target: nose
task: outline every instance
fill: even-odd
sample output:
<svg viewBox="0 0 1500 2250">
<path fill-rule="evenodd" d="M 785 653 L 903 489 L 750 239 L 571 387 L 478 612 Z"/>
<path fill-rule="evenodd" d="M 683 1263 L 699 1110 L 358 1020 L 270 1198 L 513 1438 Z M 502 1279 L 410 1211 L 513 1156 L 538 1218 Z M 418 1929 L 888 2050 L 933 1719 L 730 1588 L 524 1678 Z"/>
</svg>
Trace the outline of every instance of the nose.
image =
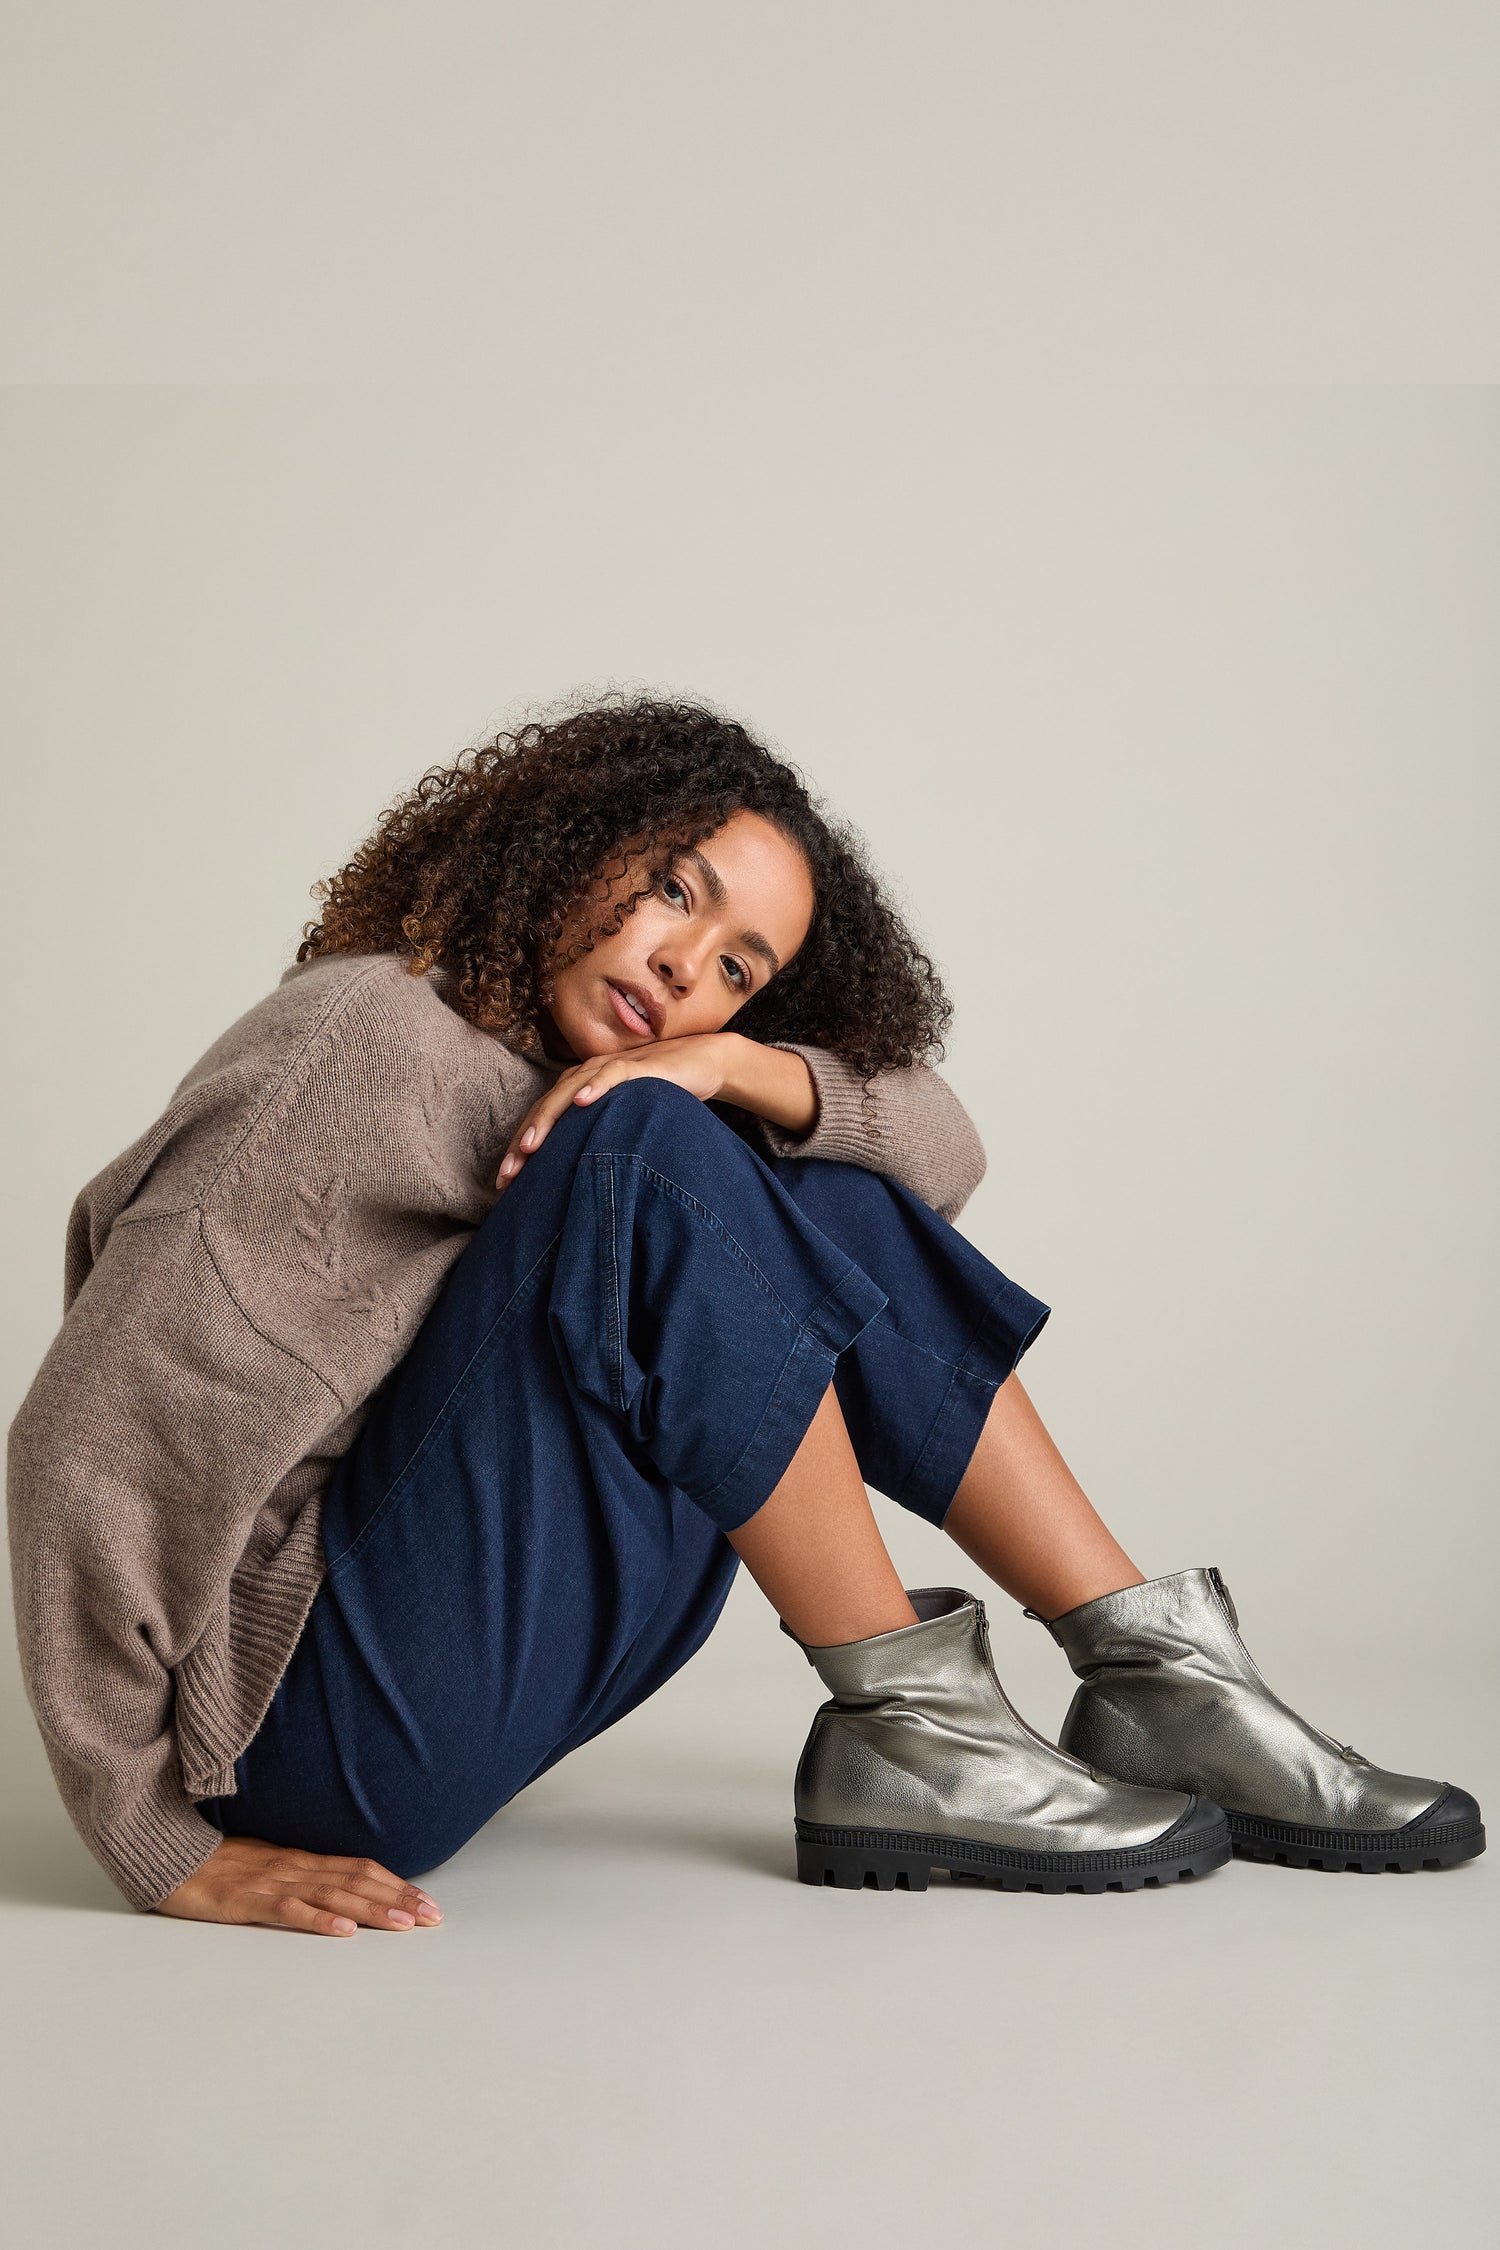
<svg viewBox="0 0 1500 2250">
<path fill-rule="evenodd" d="M 696 950 L 683 941 L 658 948 L 652 956 L 650 964 L 654 974 L 670 983 L 679 994 L 691 994 L 702 971 L 703 957 L 709 942 L 706 937 Z"/>
</svg>

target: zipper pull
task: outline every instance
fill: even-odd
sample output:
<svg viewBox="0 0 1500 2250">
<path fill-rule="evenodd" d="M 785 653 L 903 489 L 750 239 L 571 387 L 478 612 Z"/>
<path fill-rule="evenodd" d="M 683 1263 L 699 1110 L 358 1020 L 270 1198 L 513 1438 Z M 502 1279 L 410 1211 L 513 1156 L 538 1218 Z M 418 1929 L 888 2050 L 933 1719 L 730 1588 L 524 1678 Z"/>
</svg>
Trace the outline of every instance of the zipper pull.
<svg viewBox="0 0 1500 2250">
<path fill-rule="evenodd" d="M 1207 1574 L 1216 1592 L 1235 1631 L 1239 1631 L 1239 1622 L 1235 1606 L 1221 1572 L 1216 1566 L 1210 1566 Z"/>
</svg>

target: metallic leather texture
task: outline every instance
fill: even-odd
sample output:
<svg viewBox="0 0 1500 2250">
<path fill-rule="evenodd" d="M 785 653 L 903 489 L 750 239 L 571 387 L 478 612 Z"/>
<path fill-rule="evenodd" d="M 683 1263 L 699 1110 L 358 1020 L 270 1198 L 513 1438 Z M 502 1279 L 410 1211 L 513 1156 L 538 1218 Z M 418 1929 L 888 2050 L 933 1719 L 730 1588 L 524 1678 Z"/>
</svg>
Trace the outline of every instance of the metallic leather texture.
<svg viewBox="0 0 1500 2250">
<path fill-rule="evenodd" d="M 1096 1774 L 1084 1760 L 1065 1754 L 1030 1727 L 1011 1706 L 994 1671 L 983 1602 L 957 1588 L 924 1588 L 909 1592 L 919 1623 L 856 1642 L 804 1651 L 834 1698 L 817 1711 L 796 1775 L 795 1803 L 798 1820 L 830 1826 L 913 1831 L 1035 1852 L 1119 1850 L 1154 1842 L 1185 1819 L 1193 1798 L 1175 1788 L 1139 1787 Z"/>
<path fill-rule="evenodd" d="M 1240 1636 L 1234 1605 L 1216 1568 L 1193 1568 L 1096 1599 L 1047 1624 L 1080 1681 L 1059 1738 L 1071 1753 L 1138 1783 L 1204 1792 L 1230 1812 L 1306 1828 L 1384 1832 L 1403 1828 L 1444 1798 L 1445 1782 L 1387 1771 L 1302 1719 L 1264 1681 Z"/>
</svg>

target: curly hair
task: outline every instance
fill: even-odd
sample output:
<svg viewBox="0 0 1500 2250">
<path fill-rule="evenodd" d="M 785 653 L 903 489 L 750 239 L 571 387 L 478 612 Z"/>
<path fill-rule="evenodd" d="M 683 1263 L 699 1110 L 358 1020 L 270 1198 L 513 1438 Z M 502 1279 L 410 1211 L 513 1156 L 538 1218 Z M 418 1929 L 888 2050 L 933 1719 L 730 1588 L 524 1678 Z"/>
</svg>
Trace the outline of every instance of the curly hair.
<svg viewBox="0 0 1500 2250">
<path fill-rule="evenodd" d="M 735 1014 L 735 1028 L 751 1038 L 797 1040 L 835 1051 L 867 1082 L 878 1072 L 940 1055 L 952 1008 L 936 971 L 870 868 L 856 830 L 815 801 L 798 770 L 758 742 L 736 721 L 704 705 L 611 691 L 601 700 L 503 732 L 428 773 L 383 813 L 374 832 L 336 875 L 312 886 L 323 919 L 305 924 L 297 961 L 328 953 L 406 953 L 413 976 L 441 964 L 456 978 L 451 1004 L 470 1021 L 527 1055 L 543 1052 L 538 1017 L 550 998 L 555 967 L 586 952 L 668 873 L 674 853 L 711 835 L 739 808 L 760 813 L 801 850 L 811 876 L 815 902 L 807 937 L 790 962 Z M 554 961 L 565 920 L 607 870 L 623 873 L 636 853 L 647 860 L 642 883 L 616 901 L 600 924 Z"/>
</svg>

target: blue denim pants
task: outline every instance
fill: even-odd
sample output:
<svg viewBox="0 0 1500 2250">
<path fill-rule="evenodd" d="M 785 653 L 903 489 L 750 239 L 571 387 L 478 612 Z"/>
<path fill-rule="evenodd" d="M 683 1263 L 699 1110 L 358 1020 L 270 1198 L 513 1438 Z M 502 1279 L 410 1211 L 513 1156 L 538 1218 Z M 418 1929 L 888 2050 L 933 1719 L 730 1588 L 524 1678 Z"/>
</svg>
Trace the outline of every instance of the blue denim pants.
<svg viewBox="0 0 1500 2250">
<path fill-rule="evenodd" d="M 725 1535 L 750 1519 L 782 1477 L 831 1381 L 866 1484 L 936 1524 L 942 1523 L 995 1394 L 1049 1313 L 916 1196 L 879 1173 L 833 1160 L 763 1155 L 731 1121 L 671 1082 L 643 1076 L 564 1113 L 476 1231 L 326 1487 L 322 1522 L 327 1572 L 263 1723 L 235 1766 L 237 1792 L 199 1805 L 220 1828 L 319 1853 L 369 1855 L 407 1879 L 441 1864 L 529 1782 L 641 1703 L 703 1645 L 725 1602 L 738 1561 Z"/>
</svg>

